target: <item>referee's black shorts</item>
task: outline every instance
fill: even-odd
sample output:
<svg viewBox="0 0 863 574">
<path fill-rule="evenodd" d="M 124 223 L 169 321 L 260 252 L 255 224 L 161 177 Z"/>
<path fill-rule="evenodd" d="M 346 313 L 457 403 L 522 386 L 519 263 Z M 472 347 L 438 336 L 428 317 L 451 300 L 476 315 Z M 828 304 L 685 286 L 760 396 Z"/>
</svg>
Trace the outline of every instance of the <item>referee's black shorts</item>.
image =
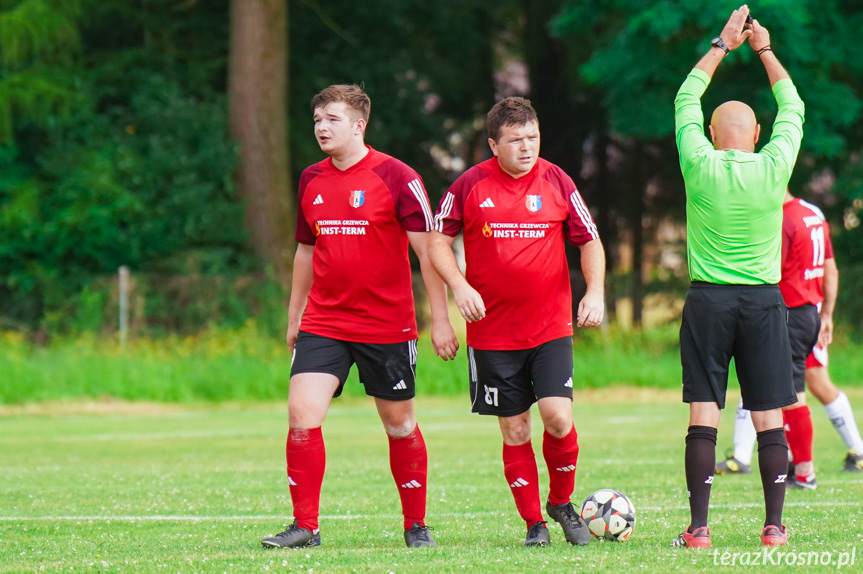
<svg viewBox="0 0 863 574">
<path fill-rule="evenodd" d="M 788 328 L 792 357 L 792 373 L 795 391 L 799 393 L 805 392 L 805 375 L 806 361 L 817 341 L 821 323 L 820 317 L 816 305 L 804 304 L 805 305 L 788 309 Z"/>
<path fill-rule="evenodd" d="M 753 411 L 762 411 L 786 406 L 797 401 L 791 375 L 791 349 L 788 335 L 786 307 L 777 285 L 722 285 L 698 282 L 693 282 L 686 299 L 680 333 L 681 359 L 683 370 L 683 402 L 715 402 L 724 409 L 730 359 L 734 357 L 744 408 Z"/>
</svg>

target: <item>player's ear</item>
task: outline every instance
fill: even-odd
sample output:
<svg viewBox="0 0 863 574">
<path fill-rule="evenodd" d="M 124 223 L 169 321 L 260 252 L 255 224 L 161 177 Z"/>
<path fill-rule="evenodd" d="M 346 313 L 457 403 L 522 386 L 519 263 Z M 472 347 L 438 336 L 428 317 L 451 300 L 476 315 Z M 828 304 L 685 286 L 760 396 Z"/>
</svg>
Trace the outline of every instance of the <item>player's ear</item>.
<svg viewBox="0 0 863 574">
<path fill-rule="evenodd" d="M 708 127 L 712 143 L 714 144 L 714 148 L 716 145 L 716 134 L 714 126 L 711 123 Z"/>
<path fill-rule="evenodd" d="M 497 156 L 496 145 L 497 145 L 494 139 L 490 138 L 488 138 L 488 143 L 494 156 L 496 157 Z"/>
<path fill-rule="evenodd" d="M 360 135 L 364 134 L 365 131 L 367 126 L 367 120 L 361 118 L 357 120 L 355 130 L 356 135 Z"/>
<path fill-rule="evenodd" d="M 761 128 L 760 124 L 756 124 L 754 139 L 754 144 L 757 144 L 758 140 L 759 140 Z"/>
</svg>

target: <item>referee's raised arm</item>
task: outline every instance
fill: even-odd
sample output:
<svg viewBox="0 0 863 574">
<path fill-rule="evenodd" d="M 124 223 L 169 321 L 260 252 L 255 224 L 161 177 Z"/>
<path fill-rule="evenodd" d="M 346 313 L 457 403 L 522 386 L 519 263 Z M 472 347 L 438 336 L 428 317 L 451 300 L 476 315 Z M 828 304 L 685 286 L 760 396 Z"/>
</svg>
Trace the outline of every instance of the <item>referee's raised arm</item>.
<svg viewBox="0 0 863 574">
<path fill-rule="evenodd" d="M 774 158 L 778 166 L 784 167 L 789 177 L 798 156 L 803 134 L 805 107 L 788 73 L 778 60 L 771 47 L 769 31 L 756 20 L 751 20 L 752 34 L 749 39 L 750 45 L 763 63 L 778 106 L 778 111 L 770 140 L 760 152 Z"/>
<path fill-rule="evenodd" d="M 693 157 L 712 147 L 710 141 L 704 136 L 703 121 L 704 121 L 700 99 L 710 82 L 719 64 L 726 54 L 742 45 L 753 33 L 746 23 L 749 12 L 748 7 L 743 6 L 733 12 L 719 36 L 712 39 L 710 50 L 700 59 L 681 86 L 675 99 L 675 128 L 677 145 L 680 155 L 681 165 L 684 169 Z"/>
</svg>

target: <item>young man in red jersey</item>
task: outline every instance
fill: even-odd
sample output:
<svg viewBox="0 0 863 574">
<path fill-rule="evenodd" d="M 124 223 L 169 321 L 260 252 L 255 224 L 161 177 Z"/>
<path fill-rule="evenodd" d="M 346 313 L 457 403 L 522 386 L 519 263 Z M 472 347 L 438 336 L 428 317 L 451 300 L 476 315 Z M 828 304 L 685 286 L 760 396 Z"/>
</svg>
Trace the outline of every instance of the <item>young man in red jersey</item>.
<svg viewBox="0 0 863 574">
<path fill-rule="evenodd" d="M 326 453 L 320 429 L 332 399 L 340 395 L 352 364 L 356 364 L 367 395 L 372 396 L 389 440 L 390 466 L 402 502 L 406 543 L 409 547 L 436 546 L 425 523 L 427 460 L 426 446 L 414 416 L 415 375 L 417 330 L 408 253 L 408 242 L 418 256 L 432 311 L 432 342 L 436 354 L 445 360 L 454 358 L 459 345 L 448 319 L 445 286 L 428 261 L 426 244 L 434 221 L 421 178 L 409 166 L 364 144 L 371 101 L 359 86 L 332 85 L 312 98 L 315 137 L 328 158 L 305 169 L 299 184 L 296 237 L 298 244 L 294 265 L 287 342 L 293 353 L 288 407 L 289 427 L 286 448 L 287 470 L 295 520 L 286 531 L 261 541 L 264 546 L 294 548 L 320 545 L 318 516 Z"/>
<path fill-rule="evenodd" d="M 782 278 L 779 285 L 788 309 L 788 327 L 792 353 L 794 381 L 798 402 L 783 408 L 783 420 L 794 469 L 786 481 L 787 487 L 814 490 L 817 486 L 813 462 L 813 434 L 810 410 L 806 403 L 806 386 L 824 406 L 830 419 L 848 449 L 844 463 L 845 471 L 863 471 L 863 443 L 848 397 L 831 382 L 827 369 L 827 346 L 832 342 L 833 316 L 838 290 L 838 270 L 834 259 L 828 224 L 820 209 L 786 191 L 783 209 L 782 255 Z M 735 425 L 733 454 L 715 465 L 718 474 L 748 474 L 751 470 L 751 459 L 756 436 L 749 411 L 739 405 Z"/>
<path fill-rule="evenodd" d="M 453 291 L 456 304 L 467 323 L 472 411 L 497 417 L 503 437 L 504 472 L 519 513 L 527 524 L 526 546 L 545 546 L 551 541 L 541 510 L 537 465 L 531 443 L 530 406 L 536 401 L 544 427 L 542 450 L 550 475 L 550 492 L 545 510 L 562 528 L 570 544 L 586 545 L 592 537 L 571 503 L 579 447 L 572 417 L 573 347 L 572 295 L 565 251 L 565 239 L 579 246 L 587 290 L 578 307 L 577 326 L 597 327 L 603 320 L 605 256 L 595 225 L 573 181 L 558 167 L 538 157 L 541 138 L 537 116 L 529 101 L 518 97 L 501 100 L 487 115 L 488 141 L 494 157 L 469 169 L 455 181 L 442 200 L 435 218 L 435 231 L 429 243 L 429 255 L 436 269 Z M 467 277 L 458 269 L 451 247 L 457 234 L 463 233 Z"/>
</svg>

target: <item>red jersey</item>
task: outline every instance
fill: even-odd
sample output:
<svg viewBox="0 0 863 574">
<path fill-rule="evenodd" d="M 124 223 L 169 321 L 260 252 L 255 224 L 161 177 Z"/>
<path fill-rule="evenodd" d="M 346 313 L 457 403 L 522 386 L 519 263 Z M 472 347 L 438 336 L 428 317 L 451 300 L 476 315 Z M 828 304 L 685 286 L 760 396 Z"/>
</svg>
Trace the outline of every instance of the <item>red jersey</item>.
<svg viewBox="0 0 863 574">
<path fill-rule="evenodd" d="M 823 300 L 824 261 L 833 257 L 833 252 L 828 225 L 823 214 L 819 208 L 799 198 L 785 203 L 783 208 L 782 255 L 782 276 L 779 285 L 786 305 L 791 308 L 797 307 L 807 304 L 819 305 Z"/>
<path fill-rule="evenodd" d="M 400 161 L 369 147 L 369 153 L 358 163 L 344 171 L 335 168 L 330 157 L 309 167 L 303 172 L 299 185 L 296 241 L 313 246 L 313 282 L 301 323 L 301 331 L 346 341 L 369 343 L 397 343 L 417 338 L 417 330 L 406 231 L 426 232 L 431 230 L 433 219 L 425 188 L 417 173 Z"/>
<path fill-rule="evenodd" d="M 557 166 L 540 158 L 529 174 L 517 179 L 504 172 L 494 158 L 472 167 L 456 180 L 442 200 L 435 219 L 435 229 L 453 237 L 463 230 L 466 260 L 466 279 L 482 296 L 486 309 L 485 319 L 467 324 L 467 342 L 470 347 L 483 350 L 513 350 L 533 348 L 545 342 L 573 334 L 570 278 L 565 252 L 564 237 L 579 246 L 599 237 L 597 229 L 573 181 Z"/>
</svg>

